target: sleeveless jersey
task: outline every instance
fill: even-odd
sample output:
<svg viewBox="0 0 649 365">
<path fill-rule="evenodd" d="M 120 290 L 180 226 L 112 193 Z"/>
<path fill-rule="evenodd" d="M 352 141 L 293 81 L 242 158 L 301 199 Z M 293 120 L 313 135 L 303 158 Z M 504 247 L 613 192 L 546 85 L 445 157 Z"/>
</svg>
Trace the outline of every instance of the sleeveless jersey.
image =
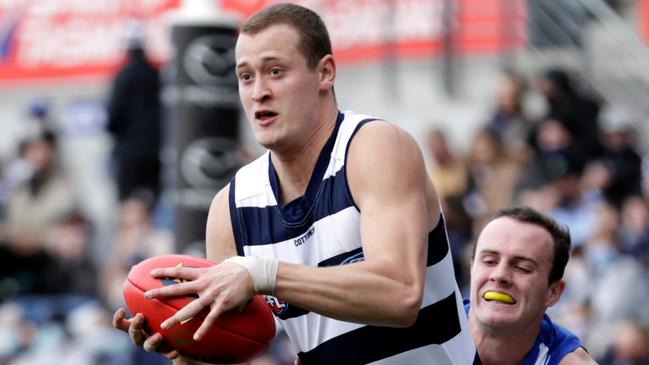
<svg viewBox="0 0 649 365">
<path fill-rule="evenodd" d="M 335 130 L 322 149 L 304 195 L 282 206 L 278 204 L 279 188 L 277 177 L 268 152 L 239 170 L 231 182 L 229 199 L 232 225 L 238 253 L 242 255 L 274 257 L 282 261 L 319 267 L 350 264 L 363 260 L 360 230 L 360 214 L 348 187 L 345 165 L 349 145 L 356 132 L 365 124 L 376 119 L 350 112 L 338 113 Z M 415 324 L 407 328 L 391 328 L 340 321 L 311 312 L 269 296 L 266 299 L 294 346 L 303 364 L 379 364 L 383 365 L 420 364 L 472 364 L 475 353 L 460 295 L 455 279 L 443 216 L 436 227 L 429 235 L 425 288 L 421 308 Z"/>
<path fill-rule="evenodd" d="M 523 365 L 558 365 L 563 358 L 568 354 L 574 351 L 582 346 L 578 338 L 571 332 L 559 325 L 554 323 L 547 314 L 544 314 L 540 330 L 534 345 L 524 358 Z M 466 313 L 468 315 L 470 304 L 468 300 L 464 301 Z"/>
</svg>

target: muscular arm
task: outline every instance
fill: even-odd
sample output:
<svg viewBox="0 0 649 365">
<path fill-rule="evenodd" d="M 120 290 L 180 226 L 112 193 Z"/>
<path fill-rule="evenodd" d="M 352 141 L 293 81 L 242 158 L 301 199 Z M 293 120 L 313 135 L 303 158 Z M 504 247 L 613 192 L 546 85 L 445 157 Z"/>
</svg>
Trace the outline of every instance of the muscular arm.
<svg viewBox="0 0 649 365">
<path fill-rule="evenodd" d="M 425 265 L 427 253 L 427 235 L 437 222 L 439 215 L 439 208 L 432 184 L 426 175 L 422 157 L 416 142 L 406 132 L 384 122 L 375 122 L 362 127 L 351 144 L 346 168 L 351 192 L 361 212 L 361 237 L 365 260 L 358 263 L 335 267 L 319 268 L 280 262 L 277 276 L 276 296 L 300 307 L 331 317 L 347 321 L 388 326 L 410 326 L 416 318 L 422 299 Z"/>
<path fill-rule="evenodd" d="M 347 164 L 348 180 L 351 192 L 360 211 L 361 239 L 365 258 L 363 262 L 334 267 L 322 268 L 280 262 L 276 277 L 275 296 L 308 310 L 341 320 L 385 326 L 409 326 L 415 321 L 422 301 L 428 235 L 439 219 L 439 205 L 432 185 L 425 171 L 422 157 L 416 142 L 403 131 L 384 122 L 376 122 L 363 126 L 351 144 Z M 238 264 L 226 263 L 207 269 L 192 269 L 174 268 L 153 270 L 156 277 L 170 276 L 187 279 L 187 283 L 150 290 L 150 297 L 197 293 L 199 297 L 161 325 L 171 326 L 192 317 L 205 307 L 211 307 L 210 312 L 194 336 L 201 337 L 220 314 L 244 303 L 253 293 L 253 284 L 249 272 Z M 229 214 L 228 193 L 227 187 L 217 195 L 210 210 L 207 232 L 207 257 L 217 262 L 236 253 Z"/>
<path fill-rule="evenodd" d="M 206 229 L 206 255 L 208 259 L 218 263 L 229 257 L 237 255 L 236 249 L 230 217 L 229 204 L 229 185 L 227 185 L 214 198 L 211 205 L 207 220 Z"/>
<path fill-rule="evenodd" d="M 581 347 L 566 355 L 559 363 L 559 365 L 595 365 L 597 364 L 588 353 L 584 348 Z"/>
</svg>

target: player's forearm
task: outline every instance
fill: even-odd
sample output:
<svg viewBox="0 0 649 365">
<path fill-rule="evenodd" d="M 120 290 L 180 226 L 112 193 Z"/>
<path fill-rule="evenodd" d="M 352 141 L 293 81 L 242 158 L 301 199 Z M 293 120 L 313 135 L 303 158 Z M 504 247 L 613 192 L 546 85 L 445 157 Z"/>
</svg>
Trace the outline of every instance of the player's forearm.
<svg viewBox="0 0 649 365">
<path fill-rule="evenodd" d="M 299 307 L 341 320 L 376 325 L 401 327 L 411 325 L 415 320 L 421 304 L 423 288 L 423 271 L 414 275 L 390 274 L 389 264 L 378 262 L 361 262 L 348 265 L 325 268 L 320 268 L 284 263 L 280 263 L 275 292 L 277 297 Z"/>
</svg>

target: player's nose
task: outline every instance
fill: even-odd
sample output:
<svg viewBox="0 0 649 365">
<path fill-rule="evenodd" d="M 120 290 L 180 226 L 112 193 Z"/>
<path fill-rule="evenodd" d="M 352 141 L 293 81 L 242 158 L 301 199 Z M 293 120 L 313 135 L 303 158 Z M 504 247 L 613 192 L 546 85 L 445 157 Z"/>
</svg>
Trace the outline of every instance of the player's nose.
<svg viewBox="0 0 649 365">
<path fill-rule="evenodd" d="M 489 274 L 489 279 L 500 284 L 507 284 L 511 283 L 511 269 L 506 263 L 502 262 L 497 265 L 493 267 Z"/>
<path fill-rule="evenodd" d="M 260 102 L 270 97 L 271 93 L 269 88 L 267 84 L 263 78 L 257 78 L 254 83 L 251 95 L 252 101 Z"/>
</svg>

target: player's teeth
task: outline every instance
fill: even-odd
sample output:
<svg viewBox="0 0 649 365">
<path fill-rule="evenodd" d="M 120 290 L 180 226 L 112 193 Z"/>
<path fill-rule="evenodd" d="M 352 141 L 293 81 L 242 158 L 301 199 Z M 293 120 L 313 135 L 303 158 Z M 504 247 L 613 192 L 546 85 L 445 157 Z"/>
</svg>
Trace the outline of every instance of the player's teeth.
<svg viewBox="0 0 649 365">
<path fill-rule="evenodd" d="M 503 293 L 492 291 L 488 291 L 484 293 L 483 297 L 485 300 L 492 301 L 496 301 L 501 302 L 507 304 L 513 304 L 516 302 L 515 301 L 510 295 Z"/>
</svg>

